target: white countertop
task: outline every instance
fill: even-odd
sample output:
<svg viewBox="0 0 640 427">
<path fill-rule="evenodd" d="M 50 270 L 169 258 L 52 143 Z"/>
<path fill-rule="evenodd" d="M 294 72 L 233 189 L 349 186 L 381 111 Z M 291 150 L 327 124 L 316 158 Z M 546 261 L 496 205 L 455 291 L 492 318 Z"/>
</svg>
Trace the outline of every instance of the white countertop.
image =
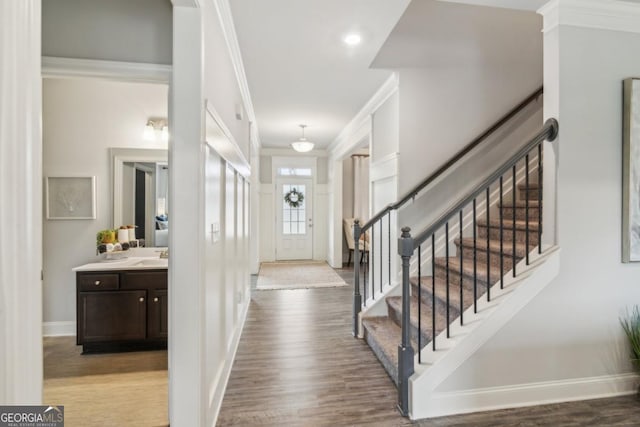
<svg viewBox="0 0 640 427">
<path fill-rule="evenodd" d="M 168 259 L 156 257 L 130 257 L 120 260 L 104 260 L 97 262 L 85 264 L 71 269 L 75 272 L 100 271 L 119 270 L 137 270 L 160 269 L 168 269 Z"/>
</svg>

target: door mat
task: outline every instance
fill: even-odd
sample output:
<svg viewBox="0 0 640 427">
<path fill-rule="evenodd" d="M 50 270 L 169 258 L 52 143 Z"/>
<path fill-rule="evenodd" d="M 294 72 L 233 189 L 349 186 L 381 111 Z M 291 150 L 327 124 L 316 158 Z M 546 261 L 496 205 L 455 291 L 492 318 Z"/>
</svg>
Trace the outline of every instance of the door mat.
<svg viewBox="0 0 640 427">
<path fill-rule="evenodd" d="M 333 287 L 347 286 L 343 279 L 324 261 L 281 261 L 279 262 L 269 262 L 262 263 L 260 269 L 257 281 L 257 290 L 265 290 L 300 289 L 312 288 Z"/>
</svg>

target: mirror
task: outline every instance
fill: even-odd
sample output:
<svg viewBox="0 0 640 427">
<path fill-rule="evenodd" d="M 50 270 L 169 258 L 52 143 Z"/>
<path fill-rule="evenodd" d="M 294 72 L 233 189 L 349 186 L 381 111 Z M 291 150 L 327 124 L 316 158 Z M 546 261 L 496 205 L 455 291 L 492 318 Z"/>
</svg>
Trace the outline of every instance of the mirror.
<svg viewBox="0 0 640 427">
<path fill-rule="evenodd" d="M 113 227 L 117 229 L 122 225 L 136 225 L 136 238 L 145 240 L 146 247 L 166 247 L 168 243 L 168 170 L 167 150 L 112 148 L 111 153 L 113 164 Z"/>
</svg>

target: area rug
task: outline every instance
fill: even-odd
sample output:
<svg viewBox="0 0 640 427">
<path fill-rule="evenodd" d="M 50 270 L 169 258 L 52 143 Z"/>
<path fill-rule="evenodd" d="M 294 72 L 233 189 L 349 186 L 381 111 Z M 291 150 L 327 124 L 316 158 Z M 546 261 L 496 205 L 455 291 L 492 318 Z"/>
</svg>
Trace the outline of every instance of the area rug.
<svg viewBox="0 0 640 427">
<path fill-rule="evenodd" d="M 348 286 L 343 280 L 326 262 L 312 261 L 288 261 L 286 262 L 278 262 L 262 263 L 260 269 L 257 281 L 257 290 L 273 290 L 314 288 Z"/>
</svg>

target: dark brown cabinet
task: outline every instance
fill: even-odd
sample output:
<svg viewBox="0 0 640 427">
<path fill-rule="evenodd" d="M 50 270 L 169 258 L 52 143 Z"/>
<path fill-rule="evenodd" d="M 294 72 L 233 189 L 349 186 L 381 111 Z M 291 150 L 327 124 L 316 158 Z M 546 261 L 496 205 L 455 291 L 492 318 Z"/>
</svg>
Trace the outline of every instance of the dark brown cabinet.
<svg viewBox="0 0 640 427">
<path fill-rule="evenodd" d="M 83 352 L 130 350 L 134 349 L 166 348 L 168 333 L 167 270 L 123 270 L 104 272 L 77 272 L 77 345 L 83 345 Z"/>
</svg>

